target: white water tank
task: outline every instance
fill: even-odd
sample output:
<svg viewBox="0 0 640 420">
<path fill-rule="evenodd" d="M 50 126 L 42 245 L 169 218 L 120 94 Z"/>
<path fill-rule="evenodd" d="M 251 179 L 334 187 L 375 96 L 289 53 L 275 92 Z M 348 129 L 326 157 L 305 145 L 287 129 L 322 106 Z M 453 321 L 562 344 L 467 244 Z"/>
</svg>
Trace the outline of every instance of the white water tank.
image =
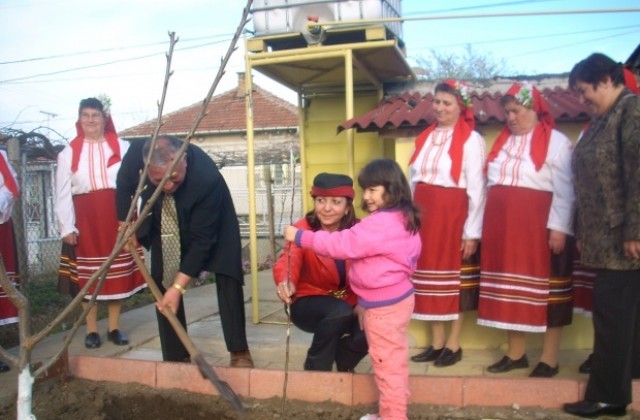
<svg viewBox="0 0 640 420">
<path fill-rule="evenodd" d="M 255 36 L 261 36 L 292 32 L 306 33 L 309 16 L 318 17 L 318 22 L 328 22 L 362 20 L 370 20 L 380 18 L 395 18 L 401 16 L 401 0 L 354 0 L 330 1 L 312 0 L 308 1 L 300 0 L 254 0 L 251 10 L 253 17 Z M 382 23 L 397 38 L 402 39 L 402 21 Z"/>
</svg>

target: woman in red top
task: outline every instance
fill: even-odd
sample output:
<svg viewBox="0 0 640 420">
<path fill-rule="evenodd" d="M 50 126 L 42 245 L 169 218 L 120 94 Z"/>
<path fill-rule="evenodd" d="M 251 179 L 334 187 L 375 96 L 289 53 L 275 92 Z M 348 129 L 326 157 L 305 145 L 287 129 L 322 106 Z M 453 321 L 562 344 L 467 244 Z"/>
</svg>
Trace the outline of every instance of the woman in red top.
<svg viewBox="0 0 640 420">
<path fill-rule="evenodd" d="M 14 205 L 19 195 L 19 190 L 16 171 L 12 168 L 9 162 L 8 156 L 5 151 L 0 149 L 0 258 L 3 262 L 8 280 L 16 285 L 19 283 L 18 268 L 18 261 L 15 246 L 15 239 L 13 226 L 11 218 Z M 0 285 L 0 326 L 16 323 L 19 321 L 18 310 L 9 299 L 6 291 Z M 11 367 L 0 359 L 0 373 L 9 371 Z"/>
<path fill-rule="evenodd" d="M 348 262 L 320 256 L 308 249 L 303 249 L 288 241 L 283 253 L 274 265 L 273 274 L 279 299 L 290 305 L 292 323 L 302 330 L 314 334 L 304 365 L 305 370 L 331 371 L 335 360 L 337 371 L 352 371 L 362 358 L 366 357 L 368 349 L 364 332 L 360 329 L 354 311 L 356 299 L 347 282 L 347 272 Z M 351 227 L 357 222 L 353 205 L 354 192 L 352 179 L 345 175 L 322 173 L 314 178 L 311 194 L 314 200 L 314 209 L 294 224 L 297 228 L 315 231 L 321 230 L 336 231 Z"/>
</svg>

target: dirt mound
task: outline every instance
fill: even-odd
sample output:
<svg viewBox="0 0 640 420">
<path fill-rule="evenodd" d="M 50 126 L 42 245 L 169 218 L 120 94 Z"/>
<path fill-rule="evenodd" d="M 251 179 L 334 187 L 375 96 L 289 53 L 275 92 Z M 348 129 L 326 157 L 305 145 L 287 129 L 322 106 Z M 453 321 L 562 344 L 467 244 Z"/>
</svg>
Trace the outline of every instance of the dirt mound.
<svg viewBox="0 0 640 420">
<path fill-rule="evenodd" d="M 242 398 L 247 410 L 244 416 L 239 416 L 226 401 L 218 397 L 177 390 L 157 389 L 132 383 L 127 384 L 72 379 L 62 385 L 58 381 L 39 384 L 34 389 L 34 413 L 39 420 L 57 420 L 63 418 L 74 418 L 86 420 L 136 420 L 159 419 L 185 420 L 202 419 L 230 420 L 241 419 L 352 420 L 374 410 L 373 406 L 348 407 L 337 403 L 312 403 L 296 401 L 287 401 L 283 411 L 282 399 L 276 398 L 261 400 Z M 457 420 L 474 419 L 575 419 L 558 410 L 534 409 L 471 407 L 462 408 L 441 406 L 410 405 L 409 419 L 417 420 L 453 419 Z M 15 401 L 0 409 L 0 418 L 15 418 Z M 638 413 L 632 412 L 626 419 L 640 420 Z"/>
</svg>

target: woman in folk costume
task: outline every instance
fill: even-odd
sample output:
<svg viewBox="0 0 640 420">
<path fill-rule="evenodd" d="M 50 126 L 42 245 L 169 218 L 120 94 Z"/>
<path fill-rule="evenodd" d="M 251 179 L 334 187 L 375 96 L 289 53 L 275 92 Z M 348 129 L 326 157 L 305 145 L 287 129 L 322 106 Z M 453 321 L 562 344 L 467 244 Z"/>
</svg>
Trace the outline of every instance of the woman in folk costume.
<svg viewBox="0 0 640 420">
<path fill-rule="evenodd" d="M 588 317 L 592 317 L 593 295 L 593 286 L 596 274 L 596 270 L 581 263 L 579 252 L 576 252 L 572 277 L 573 287 L 573 291 L 574 313 L 580 313 Z M 626 67 L 623 71 L 625 86 L 633 93 L 637 95 L 640 94 L 640 90 L 635 75 Z M 579 366 L 579 372 L 587 374 L 591 372 L 591 368 L 592 354 Z M 583 137 L 589 126 L 588 121 L 579 136 L 578 141 Z"/>
<path fill-rule="evenodd" d="M 14 204 L 19 194 L 19 190 L 17 180 L 17 174 L 9 163 L 7 155 L 4 151 L 0 150 L 0 256 L 4 264 L 9 281 L 18 284 L 18 263 L 15 244 L 16 245 L 11 217 Z M 9 299 L 5 292 L 0 285 L 0 326 L 19 322 L 17 309 Z M 5 372 L 10 370 L 10 366 L 0 360 L 0 373 Z"/>
<path fill-rule="evenodd" d="M 528 366 L 525 344 L 525 332 L 544 332 L 540 361 L 529 376 L 534 377 L 552 377 L 558 373 L 558 354 L 562 327 L 571 323 L 572 315 L 571 294 L 571 260 L 573 248 L 572 235 L 574 199 L 571 165 L 572 142 L 554 128 L 555 124 L 547 105 L 537 89 L 528 83 L 515 83 L 501 99 L 506 115 L 507 124 L 496 140 L 487 158 L 488 192 L 482 234 L 482 249 L 478 324 L 508 330 L 508 347 L 506 355 L 498 362 L 488 367 L 489 372 L 500 373 Z"/>
<path fill-rule="evenodd" d="M 477 309 L 478 297 L 479 265 L 478 250 L 481 234 L 486 188 L 484 173 L 485 157 L 485 140 L 474 129 L 475 123 L 468 87 L 460 81 L 448 80 L 436 86 L 432 105 L 437 121 L 417 137 L 415 149 L 410 161 L 410 183 L 415 203 L 421 210 L 421 230 L 422 249 L 416 271 L 411 278 L 417 291 L 413 319 L 431 321 L 432 343 L 422 352 L 410 358 L 415 362 L 433 362 L 438 367 L 450 366 L 461 360 L 462 352 L 459 342 L 464 312 Z M 446 336 L 445 321 L 452 321 L 450 333 Z"/>
<path fill-rule="evenodd" d="M 59 153 L 56 177 L 56 195 L 55 210 L 61 235 L 64 243 L 75 248 L 78 286 L 82 288 L 111 252 L 116 242 L 118 231 L 115 202 L 116 175 L 120 167 L 121 157 L 125 154 L 129 144 L 119 139 L 110 115 L 100 100 L 95 98 L 81 100 L 79 108 L 79 119 L 76 125 L 78 136 Z M 145 283 L 129 253 L 123 252 L 112 263 L 107 273 L 106 280 L 96 299 L 108 302 L 109 323 L 107 339 L 117 345 L 128 345 L 128 339 L 119 326 L 121 300 L 132 295 L 144 287 Z M 87 315 L 87 335 L 84 342 L 87 348 L 97 348 L 101 346 L 97 323 L 97 305 L 93 305 Z M 85 299 L 91 299 L 95 286 L 87 292 Z M 69 263 L 63 254 L 61 261 Z"/>
</svg>

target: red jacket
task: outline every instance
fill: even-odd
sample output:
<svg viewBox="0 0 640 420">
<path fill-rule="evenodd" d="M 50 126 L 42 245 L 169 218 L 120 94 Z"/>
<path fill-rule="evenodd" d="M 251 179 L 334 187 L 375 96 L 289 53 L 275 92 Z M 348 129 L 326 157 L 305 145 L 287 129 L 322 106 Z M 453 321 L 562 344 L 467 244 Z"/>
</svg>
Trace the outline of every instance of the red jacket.
<svg viewBox="0 0 640 420">
<path fill-rule="evenodd" d="M 287 280 L 287 267 L 290 263 L 290 279 L 297 289 L 294 299 L 306 296 L 327 295 L 339 290 L 340 278 L 334 259 L 317 255 L 312 250 L 300 248 L 292 242 L 287 242 L 283 252 L 273 267 L 273 277 L 276 284 Z M 341 298 L 354 306 L 358 300 L 345 279 L 346 294 Z M 304 217 L 293 225 L 305 230 L 312 230 Z M 347 260 L 345 276 L 349 268 L 349 264 Z"/>
</svg>

